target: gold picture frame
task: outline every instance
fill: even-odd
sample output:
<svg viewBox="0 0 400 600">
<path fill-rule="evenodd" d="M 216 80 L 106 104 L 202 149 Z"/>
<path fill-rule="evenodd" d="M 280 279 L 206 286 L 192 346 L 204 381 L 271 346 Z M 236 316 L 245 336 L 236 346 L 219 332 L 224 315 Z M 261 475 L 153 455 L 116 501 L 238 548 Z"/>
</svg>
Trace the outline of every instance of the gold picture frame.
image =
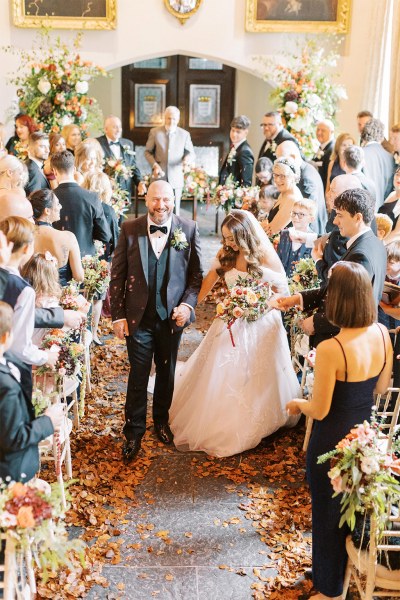
<svg viewBox="0 0 400 600">
<path fill-rule="evenodd" d="M 179 20 L 182 25 L 186 23 L 186 21 L 198 11 L 203 0 L 164 0 L 164 4 L 170 14 L 171 14 Z"/>
<path fill-rule="evenodd" d="M 117 18 L 117 0 L 80 0 L 80 2 L 71 3 L 66 0 L 11 0 L 13 20 L 14 26 L 25 28 L 36 28 L 47 27 L 57 29 L 111 30 L 116 28 Z"/>
<path fill-rule="evenodd" d="M 351 0 L 286 0 L 286 4 L 280 0 L 246 0 L 246 31 L 253 32 L 296 32 L 329 33 L 346 34 L 349 29 L 351 6 Z"/>
</svg>

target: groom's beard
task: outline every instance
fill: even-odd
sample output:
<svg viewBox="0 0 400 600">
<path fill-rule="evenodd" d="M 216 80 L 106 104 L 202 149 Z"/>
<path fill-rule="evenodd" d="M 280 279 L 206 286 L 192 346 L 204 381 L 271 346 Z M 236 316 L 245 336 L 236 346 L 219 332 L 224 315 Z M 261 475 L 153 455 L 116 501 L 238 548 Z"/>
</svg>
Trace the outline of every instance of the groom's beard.
<svg viewBox="0 0 400 600">
<path fill-rule="evenodd" d="M 151 219 L 154 223 L 158 225 L 162 225 L 167 222 L 170 217 L 171 216 L 173 211 L 173 206 L 170 210 L 162 211 L 164 212 L 150 211 L 149 209 L 148 213 Z"/>
</svg>

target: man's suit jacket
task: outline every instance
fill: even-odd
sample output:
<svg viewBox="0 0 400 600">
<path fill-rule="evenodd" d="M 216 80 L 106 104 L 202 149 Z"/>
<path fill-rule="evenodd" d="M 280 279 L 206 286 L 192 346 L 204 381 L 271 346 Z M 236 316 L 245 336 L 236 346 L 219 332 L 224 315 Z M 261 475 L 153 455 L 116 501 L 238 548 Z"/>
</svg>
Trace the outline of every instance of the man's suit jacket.
<svg viewBox="0 0 400 600">
<path fill-rule="evenodd" d="M 0 362 L 0 421 L 1 425 L 0 448 L 0 478 L 4 479 L 9 476 L 16 481 L 20 481 L 23 472 L 26 476 L 23 481 L 31 480 L 39 468 L 39 460 L 38 443 L 53 433 L 53 426 L 48 416 L 35 417 L 31 399 L 32 388 L 30 367 L 18 361 L 11 355 L 6 354 L 5 358 L 19 369 L 22 381 L 18 382 L 17 378 L 13 375 L 8 363 L 5 365 Z"/>
<path fill-rule="evenodd" d="M 297 146 L 299 145 L 297 139 L 284 128 L 279 131 L 274 140 L 264 140 L 259 152 L 258 159 L 262 157 L 268 157 L 273 163 L 276 159 L 275 151 L 276 147 L 284 141 L 291 141 L 295 142 Z M 272 151 L 271 145 L 274 149 Z"/>
<path fill-rule="evenodd" d="M 325 147 L 321 152 L 323 152 L 322 156 L 318 157 L 317 155 L 312 158 L 312 163 L 317 169 L 319 173 L 322 180 L 324 191 L 326 188 L 327 180 L 327 176 L 328 166 L 330 161 L 331 155 L 333 151 L 335 140 L 331 140 Z"/>
<path fill-rule="evenodd" d="M 253 170 L 254 164 L 254 156 L 250 146 L 245 139 L 236 149 L 236 152 L 230 163 L 227 162 L 229 154 L 226 156 L 219 174 L 219 184 L 223 185 L 228 177 L 240 186 L 250 187 L 252 183 Z"/>
<path fill-rule="evenodd" d="M 301 168 L 300 179 L 297 185 L 301 192 L 304 198 L 308 198 L 314 200 L 317 206 L 316 220 L 310 225 L 311 229 L 319 234 L 323 234 L 328 218 L 326 208 L 324 190 L 321 179 L 316 169 L 310 164 L 303 160 Z"/>
<path fill-rule="evenodd" d="M 119 239 L 112 262 L 110 292 L 110 296 L 112 320 L 127 319 L 129 334 L 133 335 L 139 326 L 147 305 L 148 297 L 148 249 L 150 242 L 147 231 L 147 214 L 136 219 L 125 221 L 122 225 Z M 183 302 L 188 304 L 194 308 L 197 303 L 197 298 L 202 282 L 202 275 L 200 245 L 197 224 L 193 221 L 172 215 L 171 234 L 166 244 L 170 244 L 174 231 L 180 228 L 186 236 L 188 247 L 178 251 L 170 246 L 168 260 L 167 308 L 172 330 L 177 331 L 181 330 L 171 318 L 173 309 Z"/>
<path fill-rule="evenodd" d="M 386 272 L 386 251 L 384 245 L 375 235 L 370 229 L 354 241 L 354 242 L 341 258 L 341 260 L 355 262 L 364 266 L 371 277 L 374 298 L 377 306 L 381 298 Z M 328 322 L 325 313 L 325 305 L 327 292 L 329 291 L 329 284 L 317 289 L 301 292 L 303 300 L 303 306 L 305 311 L 318 310 L 314 315 L 314 325 L 315 333 L 310 339 L 310 345 L 316 346 L 322 341 L 335 335 L 339 330 Z"/>
<path fill-rule="evenodd" d="M 66 182 L 60 184 L 54 191 L 58 198 L 62 206 L 60 220 L 53 225 L 59 230 L 65 230 L 72 231 L 78 240 L 81 256 L 90 255 L 94 255 L 96 252 L 94 244 L 94 240 L 98 240 L 104 243 L 108 243 L 111 238 L 111 233 L 105 217 L 102 205 L 96 193 L 81 188 L 77 183 L 71 182 Z"/>
<path fill-rule="evenodd" d="M 374 182 L 376 189 L 376 211 L 382 205 L 387 197 L 393 189 L 393 176 L 395 164 L 392 154 L 391 154 L 384 149 L 380 143 L 370 143 L 363 148 L 364 152 L 365 172 L 366 176 Z"/>
<path fill-rule="evenodd" d="M 118 182 L 121 188 L 132 194 L 132 182 L 137 186 L 141 180 L 141 174 L 139 169 L 136 164 L 134 148 L 133 142 L 131 140 L 124 138 L 120 138 L 119 143 L 121 151 L 121 159 L 126 166 L 132 168 L 132 177 L 126 179 L 123 177 L 118 178 Z M 104 135 L 97 138 L 103 150 L 106 160 L 110 158 L 115 160 L 115 156 L 108 141 L 106 136 Z"/>
<path fill-rule="evenodd" d="M 195 159 L 195 154 L 191 138 L 189 132 L 179 127 L 173 132 L 168 135 L 164 126 L 159 126 L 150 130 L 144 155 L 146 159 L 152 167 L 156 161 L 165 173 L 165 178 L 174 189 L 183 187 L 184 181 L 182 162 L 186 156 L 189 163 L 194 163 Z"/>
<path fill-rule="evenodd" d="M 26 159 L 25 163 L 28 169 L 29 180 L 25 188 L 25 192 L 28 197 L 31 192 L 38 190 L 43 189 L 50 189 L 50 185 L 46 177 L 43 172 L 39 167 L 32 159 Z"/>
<path fill-rule="evenodd" d="M 359 179 L 362 188 L 366 190 L 370 193 L 374 200 L 376 206 L 376 194 L 377 192 L 375 183 L 361 171 L 356 171 L 358 172 L 353 172 L 352 175 L 353 175 Z"/>
</svg>

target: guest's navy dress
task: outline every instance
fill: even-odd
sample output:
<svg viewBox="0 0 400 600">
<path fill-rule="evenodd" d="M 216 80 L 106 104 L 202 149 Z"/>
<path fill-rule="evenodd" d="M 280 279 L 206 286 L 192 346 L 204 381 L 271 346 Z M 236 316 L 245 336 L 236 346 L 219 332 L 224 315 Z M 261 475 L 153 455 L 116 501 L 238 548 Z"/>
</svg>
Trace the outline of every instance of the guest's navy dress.
<svg viewBox="0 0 400 600">
<path fill-rule="evenodd" d="M 338 442 L 346 436 L 355 425 L 370 419 L 373 402 L 373 392 L 380 374 L 363 381 L 347 382 L 347 359 L 343 348 L 338 338 L 333 338 L 341 345 L 345 363 L 345 381 L 336 380 L 330 411 L 326 417 L 320 421 L 315 420 L 307 452 L 307 478 L 311 489 L 312 505 L 312 573 L 313 585 L 319 592 L 331 597 L 342 595 L 344 577 L 347 559 L 345 541 L 349 531 L 345 524 L 339 530 L 341 494 L 332 499 L 333 491 L 328 474 L 330 467 L 329 461 L 318 465 L 317 460 L 320 455 L 333 450 Z M 386 354 L 385 341 L 381 330 L 385 352 L 385 360 L 382 371 L 386 363 Z"/>
</svg>

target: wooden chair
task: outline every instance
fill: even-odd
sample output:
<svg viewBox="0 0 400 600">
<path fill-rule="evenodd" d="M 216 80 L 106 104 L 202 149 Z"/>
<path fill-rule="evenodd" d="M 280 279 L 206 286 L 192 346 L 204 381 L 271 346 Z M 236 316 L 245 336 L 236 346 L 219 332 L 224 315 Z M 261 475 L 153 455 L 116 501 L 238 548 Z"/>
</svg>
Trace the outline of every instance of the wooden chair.
<svg viewBox="0 0 400 600">
<path fill-rule="evenodd" d="M 381 426 L 384 439 L 387 440 L 387 446 L 386 451 L 389 451 L 392 445 L 394 435 L 400 428 L 400 424 L 399 420 L 400 414 L 400 388 L 389 387 L 385 394 L 378 394 L 375 401 L 377 409 L 376 414 L 382 421 L 382 426 Z"/>
<path fill-rule="evenodd" d="M 371 600 L 376 597 L 381 598 L 400 598 L 400 570 L 391 570 L 378 563 L 378 557 L 379 553 L 395 552 L 400 552 L 400 545 L 395 545 L 390 542 L 390 538 L 400 538 L 400 525 L 399 506 L 397 506 L 393 512 L 397 512 L 396 516 L 390 515 L 388 518 L 388 528 L 383 532 L 383 536 L 379 542 L 377 539 L 377 534 L 376 521 L 374 515 L 371 516 L 371 526 L 370 541 L 368 550 L 361 550 L 355 547 L 349 535 L 346 542 L 346 548 L 348 555 L 348 562 L 345 577 L 343 594 L 343 598 L 346 598 L 351 578 L 354 578 L 361 600 Z M 393 527 L 396 523 L 399 529 L 389 529 L 390 524 Z"/>
<path fill-rule="evenodd" d="M 0 581 L 0 590 L 2 590 L 4 600 L 15 600 L 15 598 L 27 600 L 33 599 L 36 594 L 36 584 L 33 565 L 31 549 L 29 547 L 23 551 L 19 550 L 15 539 L 10 535 L 5 532 L 0 532 L 0 543 L 4 551 L 4 565 L 0 564 L 0 572 L 3 572 L 3 581 Z"/>
</svg>

